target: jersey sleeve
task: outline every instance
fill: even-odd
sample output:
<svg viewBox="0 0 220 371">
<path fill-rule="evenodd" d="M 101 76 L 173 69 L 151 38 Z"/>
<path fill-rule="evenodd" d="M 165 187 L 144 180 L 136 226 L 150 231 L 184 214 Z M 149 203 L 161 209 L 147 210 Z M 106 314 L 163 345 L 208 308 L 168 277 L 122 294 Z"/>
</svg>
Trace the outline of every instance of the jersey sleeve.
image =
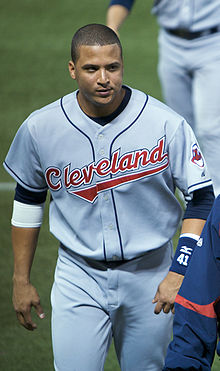
<svg viewBox="0 0 220 371">
<path fill-rule="evenodd" d="M 3 165 L 10 175 L 23 187 L 30 191 L 42 192 L 48 189 L 41 166 L 36 138 L 34 132 L 33 128 L 30 128 L 28 118 L 21 126 L 18 131 L 11 145 Z"/>
<path fill-rule="evenodd" d="M 183 193 L 188 202 L 191 198 L 193 192 L 198 189 L 212 185 L 212 181 L 208 171 L 207 166 L 205 160 L 195 136 L 194 133 L 188 123 L 184 119 L 175 132 L 169 144 L 169 152 L 170 164 L 175 186 L 179 188 Z"/>
<path fill-rule="evenodd" d="M 134 4 L 135 0 L 111 0 L 109 4 L 109 6 L 116 5 L 120 5 L 125 7 L 130 11 Z"/>
<path fill-rule="evenodd" d="M 216 303 L 219 303 L 220 293 L 220 195 L 214 202 L 213 207 L 196 247 L 181 287 L 175 301 L 175 312 L 173 330 L 173 339 L 168 348 L 164 370 L 211 370 L 212 365 L 215 353 L 217 337 L 217 323 L 220 319 Z"/>
</svg>

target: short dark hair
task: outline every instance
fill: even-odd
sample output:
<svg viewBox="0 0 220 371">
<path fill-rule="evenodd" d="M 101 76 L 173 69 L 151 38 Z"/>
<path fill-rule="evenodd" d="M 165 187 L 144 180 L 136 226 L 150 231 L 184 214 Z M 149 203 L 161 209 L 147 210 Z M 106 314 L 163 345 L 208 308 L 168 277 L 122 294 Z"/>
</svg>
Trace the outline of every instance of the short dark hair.
<svg viewBox="0 0 220 371">
<path fill-rule="evenodd" d="M 79 57 L 78 52 L 79 47 L 83 45 L 91 45 L 89 46 L 98 45 L 102 46 L 107 45 L 116 44 L 119 46 L 121 53 L 121 57 L 122 55 L 122 47 L 119 39 L 116 33 L 110 28 L 102 24 L 88 24 L 88 25 L 81 27 L 74 35 L 72 39 L 71 48 L 71 57 L 73 62 L 75 63 L 76 62 L 78 57 Z"/>
</svg>

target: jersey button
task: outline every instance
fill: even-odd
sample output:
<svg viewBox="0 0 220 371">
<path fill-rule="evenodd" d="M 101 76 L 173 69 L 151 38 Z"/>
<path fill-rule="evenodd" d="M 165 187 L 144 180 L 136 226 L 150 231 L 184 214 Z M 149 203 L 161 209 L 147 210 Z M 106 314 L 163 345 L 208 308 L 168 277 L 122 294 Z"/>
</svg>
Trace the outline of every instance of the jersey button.
<svg viewBox="0 0 220 371">
<path fill-rule="evenodd" d="M 100 155 L 102 155 L 102 157 L 105 153 L 104 149 L 101 149 L 100 151 Z"/>
<path fill-rule="evenodd" d="M 109 229 L 112 230 L 113 228 L 113 224 L 109 224 Z"/>
<path fill-rule="evenodd" d="M 112 258 L 113 261 L 117 261 L 121 259 L 116 255 L 113 255 Z"/>
<path fill-rule="evenodd" d="M 104 138 L 104 135 L 103 134 L 99 134 L 98 136 L 98 140 L 99 138 L 100 140 Z"/>
</svg>

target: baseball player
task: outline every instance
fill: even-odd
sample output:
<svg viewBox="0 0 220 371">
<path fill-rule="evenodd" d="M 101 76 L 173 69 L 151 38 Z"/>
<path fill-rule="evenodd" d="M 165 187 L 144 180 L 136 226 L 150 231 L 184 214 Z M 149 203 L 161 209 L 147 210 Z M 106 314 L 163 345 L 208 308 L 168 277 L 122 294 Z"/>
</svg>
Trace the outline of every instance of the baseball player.
<svg viewBox="0 0 220 371">
<path fill-rule="evenodd" d="M 52 308 L 52 336 L 55 371 L 92 371 L 103 370 L 106 355 L 113 336 L 116 351 L 122 371 L 162 370 L 172 327 L 172 312 L 176 294 L 181 284 L 195 246 L 210 210 L 214 199 L 212 184 L 205 162 L 193 132 L 185 120 L 169 108 L 152 97 L 123 84 L 123 61 L 121 44 L 113 30 L 103 25 L 92 24 L 80 28 L 73 36 L 69 66 L 70 76 L 78 83 L 78 90 L 31 114 L 19 128 L 3 165 L 17 182 L 12 219 L 12 238 L 14 253 L 14 282 L 13 303 L 20 323 L 29 330 L 34 330 L 36 326 L 31 317 L 31 306 L 35 307 L 40 318 L 45 317 L 38 294 L 30 282 L 30 273 L 43 213 L 46 191 L 51 193 L 50 212 L 50 230 L 60 242 L 59 253 L 51 296 Z M 176 187 L 181 189 L 188 203 L 182 226 L 182 232 L 175 256 L 172 261 L 172 238 L 178 228 L 182 215 L 182 209 L 174 194 Z"/>
<path fill-rule="evenodd" d="M 156 16 L 160 28 L 158 41 L 159 45 L 159 57 L 158 72 L 161 84 L 163 96 L 167 104 L 186 119 L 193 129 L 206 159 L 209 170 L 213 180 L 214 190 L 217 196 L 220 192 L 220 174 L 219 170 L 220 144 L 220 89 L 220 0 L 155 0 L 152 12 Z M 118 32 L 120 26 L 130 13 L 135 0 L 111 0 L 107 15 L 107 25 Z"/>
<path fill-rule="evenodd" d="M 165 364 L 164 371 L 173 370 L 195 370 L 210 371 L 214 359 L 217 336 L 217 326 L 220 319 L 220 196 L 218 196 L 214 204 L 197 245 L 188 270 L 187 271 L 181 287 L 175 301 L 174 332 L 173 340 L 169 346 Z M 220 356 L 220 343 L 217 350 Z"/>
</svg>

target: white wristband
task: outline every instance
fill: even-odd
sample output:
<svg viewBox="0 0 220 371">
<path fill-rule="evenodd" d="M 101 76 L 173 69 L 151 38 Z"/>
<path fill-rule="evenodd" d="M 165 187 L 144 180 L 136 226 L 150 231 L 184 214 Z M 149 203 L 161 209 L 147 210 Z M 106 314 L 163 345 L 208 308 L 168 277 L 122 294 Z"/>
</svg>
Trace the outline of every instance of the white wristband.
<svg viewBox="0 0 220 371">
<path fill-rule="evenodd" d="M 12 215 L 11 224 L 16 227 L 27 228 L 33 228 L 40 227 L 42 223 L 45 203 L 34 205 L 27 204 L 19 202 L 15 200 L 14 199 L 13 207 L 13 211 Z"/>
<path fill-rule="evenodd" d="M 199 240 L 200 236 L 192 233 L 184 233 L 179 236 L 181 237 L 188 237 L 193 239 L 197 241 Z"/>
</svg>

